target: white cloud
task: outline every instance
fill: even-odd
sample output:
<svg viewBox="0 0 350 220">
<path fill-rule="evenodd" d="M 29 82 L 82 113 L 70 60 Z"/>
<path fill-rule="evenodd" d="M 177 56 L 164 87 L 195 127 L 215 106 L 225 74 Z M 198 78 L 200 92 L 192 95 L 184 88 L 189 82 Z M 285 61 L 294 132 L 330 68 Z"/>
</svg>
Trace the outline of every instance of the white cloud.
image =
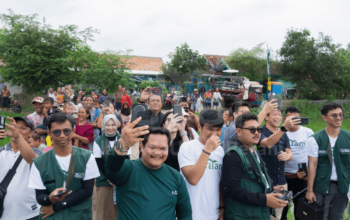
<svg viewBox="0 0 350 220">
<path fill-rule="evenodd" d="M 0 13 L 7 13 L 6 9 L 11 8 L 16 13 L 25 14 L 39 13 L 40 21 L 44 16 L 47 22 L 54 26 L 70 24 L 75 24 L 82 28 L 92 27 L 100 30 L 100 35 L 95 36 L 95 42 L 90 43 L 93 49 L 101 51 L 107 49 L 119 50 L 128 48 L 133 50 L 136 55 L 158 56 L 163 57 L 176 47 L 185 42 L 201 53 L 226 55 L 233 49 L 240 47 L 251 48 L 261 42 L 266 42 L 274 49 L 279 49 L 283 42 L 287 29 L 294 28 L 308 28 L 314 37 L 318 37 L 318 32 L 322 32 L 326 35 L 331 35 L 335 43 L 342 43 L 345 47 L 349 42 L 350 31 L 347 27 L 349 1 L 295 0 L 257 0 L 235 1 L 179 0 L 175 1 L 139 0 L 119 1 L 105 0 L 94 1 L 72 0 L 48 1 L 40 0 L 32 1 L 20 0 L 2 1 Z"/>
</svg>

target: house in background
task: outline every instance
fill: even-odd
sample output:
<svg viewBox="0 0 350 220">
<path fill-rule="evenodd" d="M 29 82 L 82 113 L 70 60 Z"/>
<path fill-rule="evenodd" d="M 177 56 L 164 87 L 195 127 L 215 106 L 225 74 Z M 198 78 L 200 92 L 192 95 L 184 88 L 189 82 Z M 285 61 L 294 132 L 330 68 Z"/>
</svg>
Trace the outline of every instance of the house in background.
<svg viewBox="0 0 350 220">
<path fill-rule="evenodd" d="M 0 92 L 3 88 L 3 86 L 7 86 L 7 88 L 10 92 L 11 93 L 11 97 L 16 93 L 22 93 L 22 89 L 21 86 L 11 86 L 10 83 L 6 82 L 4 83 L 0 82 Z M 0 59 L 0 69 L 1 67 L 1 66 L 5 66 L 5 65 L 2 61 L 2 59 Z M 0 75 L 0 81 L 1 79 L 1 73 Z"/>
<path fill-rule="evenodd" d="M 138 56 L 134 56 L 129 59 L 128 62 L 133 64 L 126 66 L 130 69 L 129 72 L 133 73 L 132 80 L 134 80 L 137 85 L 141 82 L 144 81 L 157 81 L 166 86 L 167 87 L 169 87 L 174 84 L 169 80 L 165 80 L 162 75 L 162 73 L 161 66 L 165 64 L 164 63 L 161 57 L 154 57 Z"/>
</svg>

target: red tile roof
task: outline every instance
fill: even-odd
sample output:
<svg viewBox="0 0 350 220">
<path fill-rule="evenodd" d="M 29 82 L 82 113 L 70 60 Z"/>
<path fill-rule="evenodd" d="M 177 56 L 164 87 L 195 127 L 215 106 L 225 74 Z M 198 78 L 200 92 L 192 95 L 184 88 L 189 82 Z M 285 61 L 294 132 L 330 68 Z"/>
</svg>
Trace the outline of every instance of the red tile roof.
<svg viewBox="0 0 350 220">
<path fill-rule="evenodd" d="M 161 57 L 152 57 L 134 56 L 136 57 L 132 57 L 126 62 L 133 63 L 133 65 L 128 65 L 128 69 L 129 67 L 131 70 L 135 70 L 154 71 L 161 71 L 161 67 L 164 63 Z"/>
<path fill-rule="evenodd" d="M 221 55 L 215 55 L 203 54 L 203 55 L 210 64 L 215 68 L 220 60 L 221 60 L 222 57 L 224 59 L 229 56 Z"/>
</svg>

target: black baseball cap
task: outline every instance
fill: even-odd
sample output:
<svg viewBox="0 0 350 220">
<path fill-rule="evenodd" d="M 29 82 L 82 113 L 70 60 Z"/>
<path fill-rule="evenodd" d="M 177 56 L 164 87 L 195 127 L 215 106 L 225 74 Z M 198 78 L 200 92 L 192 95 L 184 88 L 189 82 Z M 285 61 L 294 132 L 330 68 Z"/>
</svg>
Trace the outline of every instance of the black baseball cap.
<svg viewBox="0 0 350 220">
<path fill-rule="evenodd" d="M 23 121 L 30 127 L 31 131 L 35 131 L 34 126 L 31 120 L 30 120 L 26 117 L 14 117 L 14 119 L 16 122 L 19 121 Z"/>
</svg>

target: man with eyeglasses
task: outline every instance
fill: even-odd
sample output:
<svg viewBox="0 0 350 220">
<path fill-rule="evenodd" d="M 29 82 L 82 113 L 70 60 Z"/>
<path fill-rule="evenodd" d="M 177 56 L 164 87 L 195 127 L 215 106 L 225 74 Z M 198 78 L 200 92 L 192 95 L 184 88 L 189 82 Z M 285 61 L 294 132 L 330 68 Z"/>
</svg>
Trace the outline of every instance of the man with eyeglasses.
<svg viewBox="0 0 350 220">
<path fill-rule="evenodd" d="M 221 186 L 221 190 L 223 194 L 225 207 L 225 219 L 255 219 L 270 220 L 270 208 L 284 208 L 289 202 L 278 199 L 281 197 L 280 191 L 283 190 L 283 186 L 273 186 L 265 166 L 255 148 L 260 139 L 262 128 L 259 127 L 258 117 L 252 114 L 242 114 L 236 118 L 235 122 L 236 126 L 237 138 L 236 145 L 232 146 L 227 150 L 223 160 Z M 274 190 L 278 193 L 269 193 Z"/>
<path fill-rule="evenodd" d="M 100 176 L 96 161 L 90 151 L 79 148 L 72 145 L 72 140 L 73 132 L 76 121 L 71 115 L 60 113 L 55 113 L 48 119 L 47 128 L 53 144 L 53 149 L 47 152 L 42 157 L 34 158 L 28 186 L 35 189 L 37 202 L 42 206 L 40 213 L 39 219 L 69 219 L 76 220 L 92 218 L 92 202 L 91 197 L 93 193 L 94 179 Z M 61 192 L 66 192 L 61 195 L 56 195 Z"/>
<path fill-rule="evenodd" d="M 324 219 L 337 220 L 343 219 L 343 214 L 346 208 L 348 200 L 347 195 L 349 189 L 350 175 L 350 132 L 340 129 L 343 119 L 342 105 L 335 103 L 328 103 L 322 107 L 321 111 L 323 120 L 327 123 L 326 128 L 316 133 L 309 138 L 307 142 L 307 152 L 309 161 L 308 178 L 308 184 L 306 198 L 309 202 L 315 202 L 323 207 L 324 207 Z"/>
<path fill-rule="evenodd" d="M 225 152 L 232 146 L 234 145 L 237 139 L 235 120 L 239 115 L 243 114 L 250 113 L 249 106 L 249 104 L 244 102 L 237 102 L 232 104 L 230 113 L 229 113 L 231 118 L 232 116 L 232 121 L 224 133 L 224 143 L 223 147 Z M 263 109 L 259 114 L 258 117 L 258 121 L 260 125 L 264 120 L 264 117 L 273 110 L 277 108 L 278 104 L 273 102 L 276 100 L 272 100 L 266 104 L 265 105 Z"/>
</svg>

